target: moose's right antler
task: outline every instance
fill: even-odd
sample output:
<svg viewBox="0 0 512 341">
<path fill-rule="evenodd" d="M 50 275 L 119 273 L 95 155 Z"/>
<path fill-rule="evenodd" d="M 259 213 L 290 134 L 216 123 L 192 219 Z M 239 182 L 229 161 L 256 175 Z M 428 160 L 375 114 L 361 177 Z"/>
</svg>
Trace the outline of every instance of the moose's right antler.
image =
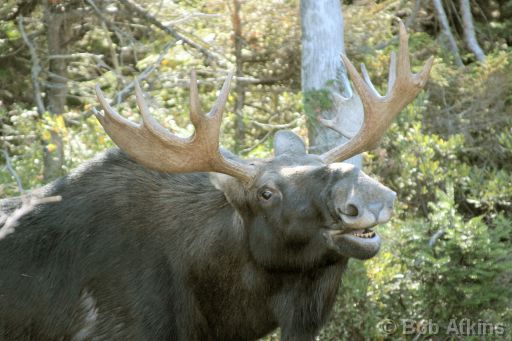
<svg viewBox="0 0 512 341">
<path fill-rule="evenodd" d="M 196 131 L 189 138 L 182 138 L 171 133 L 163 127 L 152 117 L 144 100 L 142 92 L 137 82 L 135 86 L 137 103 L 143 119 L 142 124 L 136 124 L 120 116 L 108 103 L 98 84 L 96 88 L 96 95 L 104 111 L 104 116 L 97 111 L 95 114 L 107 133 L 120 148 L 138 162 L 154 170 L 166 172 L 217 172 L 227 174 L 237 178 L 245 183 L 249 183 L 254 176 L 255 169 L 251 166 L 224 157 L 219 148 L 219 137 L 222 115 L 228 95 L 230 82 L 233 75 L 231 71 L 225 81 L 221 91 L 210 113 L 205 115 L 201 113 L 195 72 L 192 70 L 190 84 L 190 118 Z"/>
<path fill-rule="evenodd" d="M 358 133 L 346 143 L 328 151 L 321 156 L 324 162 L 331 163 L 345 160 L 374 146 L 380 139 L 399 112 L 414 99 L 425 85 L 433 63 L 433 57 L 429 58 L 421 72 L 417 74 L 411 74 L 408 47 L 408 38 L 404 24 L 399 20 L 399 36 L 400 44 L 397 59 L 393 52 L 391 56 L 388 87 L 388 91 L 385 96 L 381 96 L 374 87 L 363 64 L 362 71 L 364 79 L 360 76 L 350 60 L 342 53 L 342 58 L 355 88 L 362 101 L 364 109 L 364 118 L 363 125 Z"/>
</svg>

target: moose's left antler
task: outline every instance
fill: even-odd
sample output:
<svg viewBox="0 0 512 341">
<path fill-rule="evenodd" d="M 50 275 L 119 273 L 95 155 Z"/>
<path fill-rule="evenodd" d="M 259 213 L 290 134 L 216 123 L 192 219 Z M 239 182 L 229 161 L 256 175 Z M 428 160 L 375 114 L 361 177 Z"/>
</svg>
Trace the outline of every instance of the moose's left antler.
<svg viewBox="0 0 512 341">
<path fill-rule="evenodd" d="M 345 55 L 341 56 L 356 90 L 361 99 L 364 109 L 364 120 L 360 131 L 350 140 L 346 143 L 330 150 L 321 155 L 324 162 L 329 163 L 343 161 L 372 147 L 379 141 L 398 113 L 415 98 L 427 82 L 434 58 L 430 57 L 420 73 L 416 74 L 411 73 L 408 46 L 408 36 L 404 25 L 400 20 L 399 25 L 399 50 L 397 59 L 394 52 L 391 54 L 388 87 L 386 96 L 381 96 L 374 87 L 363 63 L 361 66 L 363 79 L 358 73 L 355 67 Z"/>
</svg>

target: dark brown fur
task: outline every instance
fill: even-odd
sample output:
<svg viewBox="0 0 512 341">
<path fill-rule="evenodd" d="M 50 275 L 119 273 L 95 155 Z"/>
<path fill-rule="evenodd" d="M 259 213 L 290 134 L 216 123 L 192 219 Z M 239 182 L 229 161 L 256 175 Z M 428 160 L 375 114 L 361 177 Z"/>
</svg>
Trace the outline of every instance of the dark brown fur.
<svg viewBox="0 0 512 341">
<path fill-rule="evenodd" d="M 110 150 L 41 190 L 45 196 L 61 195 L 62 202 L 40 205 L 21 218 L 13 233 L 0 241 L 0 340 L 254 340 L 281 326 L 283 340 L 312 340 L 326 320 L 331 309 L 348 259 L 327 245 L 319 230 L 334 221 L 330 189 L 358 174 L 357 168 L 345 173 L 330 169 L 316 157 L 283 152 L 271 161 L 260 162 L 260 171 L 253 185 L 247 188 L 225 175 L 204 173 L 168 174 L 151 171 L 135 163 L 119 150 Z M 281 197 L 264 202 L 257 195 L 270 183 L 281 191 Z M 283 168 L 306 165 L 308 170 L 297 175 L 284 176 Z M 20 203 L 19 199 L 0 200 L 0 209 L 11 211 Z"/>
</svg>

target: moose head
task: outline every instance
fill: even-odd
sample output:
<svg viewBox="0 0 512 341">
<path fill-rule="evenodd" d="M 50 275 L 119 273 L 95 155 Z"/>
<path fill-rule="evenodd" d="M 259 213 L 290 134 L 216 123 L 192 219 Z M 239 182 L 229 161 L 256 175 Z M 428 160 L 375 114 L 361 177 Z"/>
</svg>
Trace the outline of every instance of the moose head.
<svg viewBox="0 0 512 341">
<path fill-rule="evenodd" d="M 302 139 L 290 131 L 279 131 L 275 137 L 273 158 L 247 161 L 240 159 L 219 147 L 219 133 L 222 115 L 228 95 L 232 74 L 228 75 L 212 110 L 205 115 L 201 112 L 195 71 L 191 72 L 190 91 L 190 118 L 195 130 L 192 136 L 185 138 L 174 135 L 161 126 L 151 115 L 139 85 L 135 84 L 137 104 L 143 119 L 142 124 L 135 124 L 122 117 L 109 105 L 100 88 L 96 87 L 97 96 L 105 114 L 95 113 L 105 130 L 118 146 L 139 163 L 157 171 L 182 173 L 191 172 L 211 172 L 211 182 L 224 193 L 229 203 L 235 207 L 246 227 L 252 256 L 259 263 L 274 268 L 309 268 L 344 257 L 366 259 L 374 256 L 380 248 L 380 237 L 372 229 L 375 225 L 387 222 L 392 215 L 395 192 L 369 177 L 357 168 L 343 161 L 374 146 L 380 139 L 399 112 L 414 99 L 426 83 L 433 61 L 432 56 L 418 75 L 411 73 L 408 53 L 408 39 L 404 25 L 400 22 L 400 45 L 397 58 L 392 52 L 387 95 L 381 96 L 372 84 L 363 64 L 363 78 L 359 75 L 352 63 L 344 54 L 342 58 L 355 88 L 362 101 L 365 113 L 362 128 L 349 142 L 334 148 L 321 155 L 308 154 Z"/>
</svg>

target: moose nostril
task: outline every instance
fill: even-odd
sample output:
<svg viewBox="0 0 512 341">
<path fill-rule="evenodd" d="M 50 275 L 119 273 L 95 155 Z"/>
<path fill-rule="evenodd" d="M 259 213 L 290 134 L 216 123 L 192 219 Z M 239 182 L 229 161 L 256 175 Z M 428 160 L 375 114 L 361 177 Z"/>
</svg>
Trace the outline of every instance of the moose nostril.
<svg viewBox="0 0 512 341">
<path fill-rule="evenodd" d="M 359 215 L 359 211 L 357 207 L 356 206 L 352 204 L 348 204 L 345 209 L 345 210 L 344 214 L 349 216 L 353 216 L 354 217 Z"/>
</svg>

